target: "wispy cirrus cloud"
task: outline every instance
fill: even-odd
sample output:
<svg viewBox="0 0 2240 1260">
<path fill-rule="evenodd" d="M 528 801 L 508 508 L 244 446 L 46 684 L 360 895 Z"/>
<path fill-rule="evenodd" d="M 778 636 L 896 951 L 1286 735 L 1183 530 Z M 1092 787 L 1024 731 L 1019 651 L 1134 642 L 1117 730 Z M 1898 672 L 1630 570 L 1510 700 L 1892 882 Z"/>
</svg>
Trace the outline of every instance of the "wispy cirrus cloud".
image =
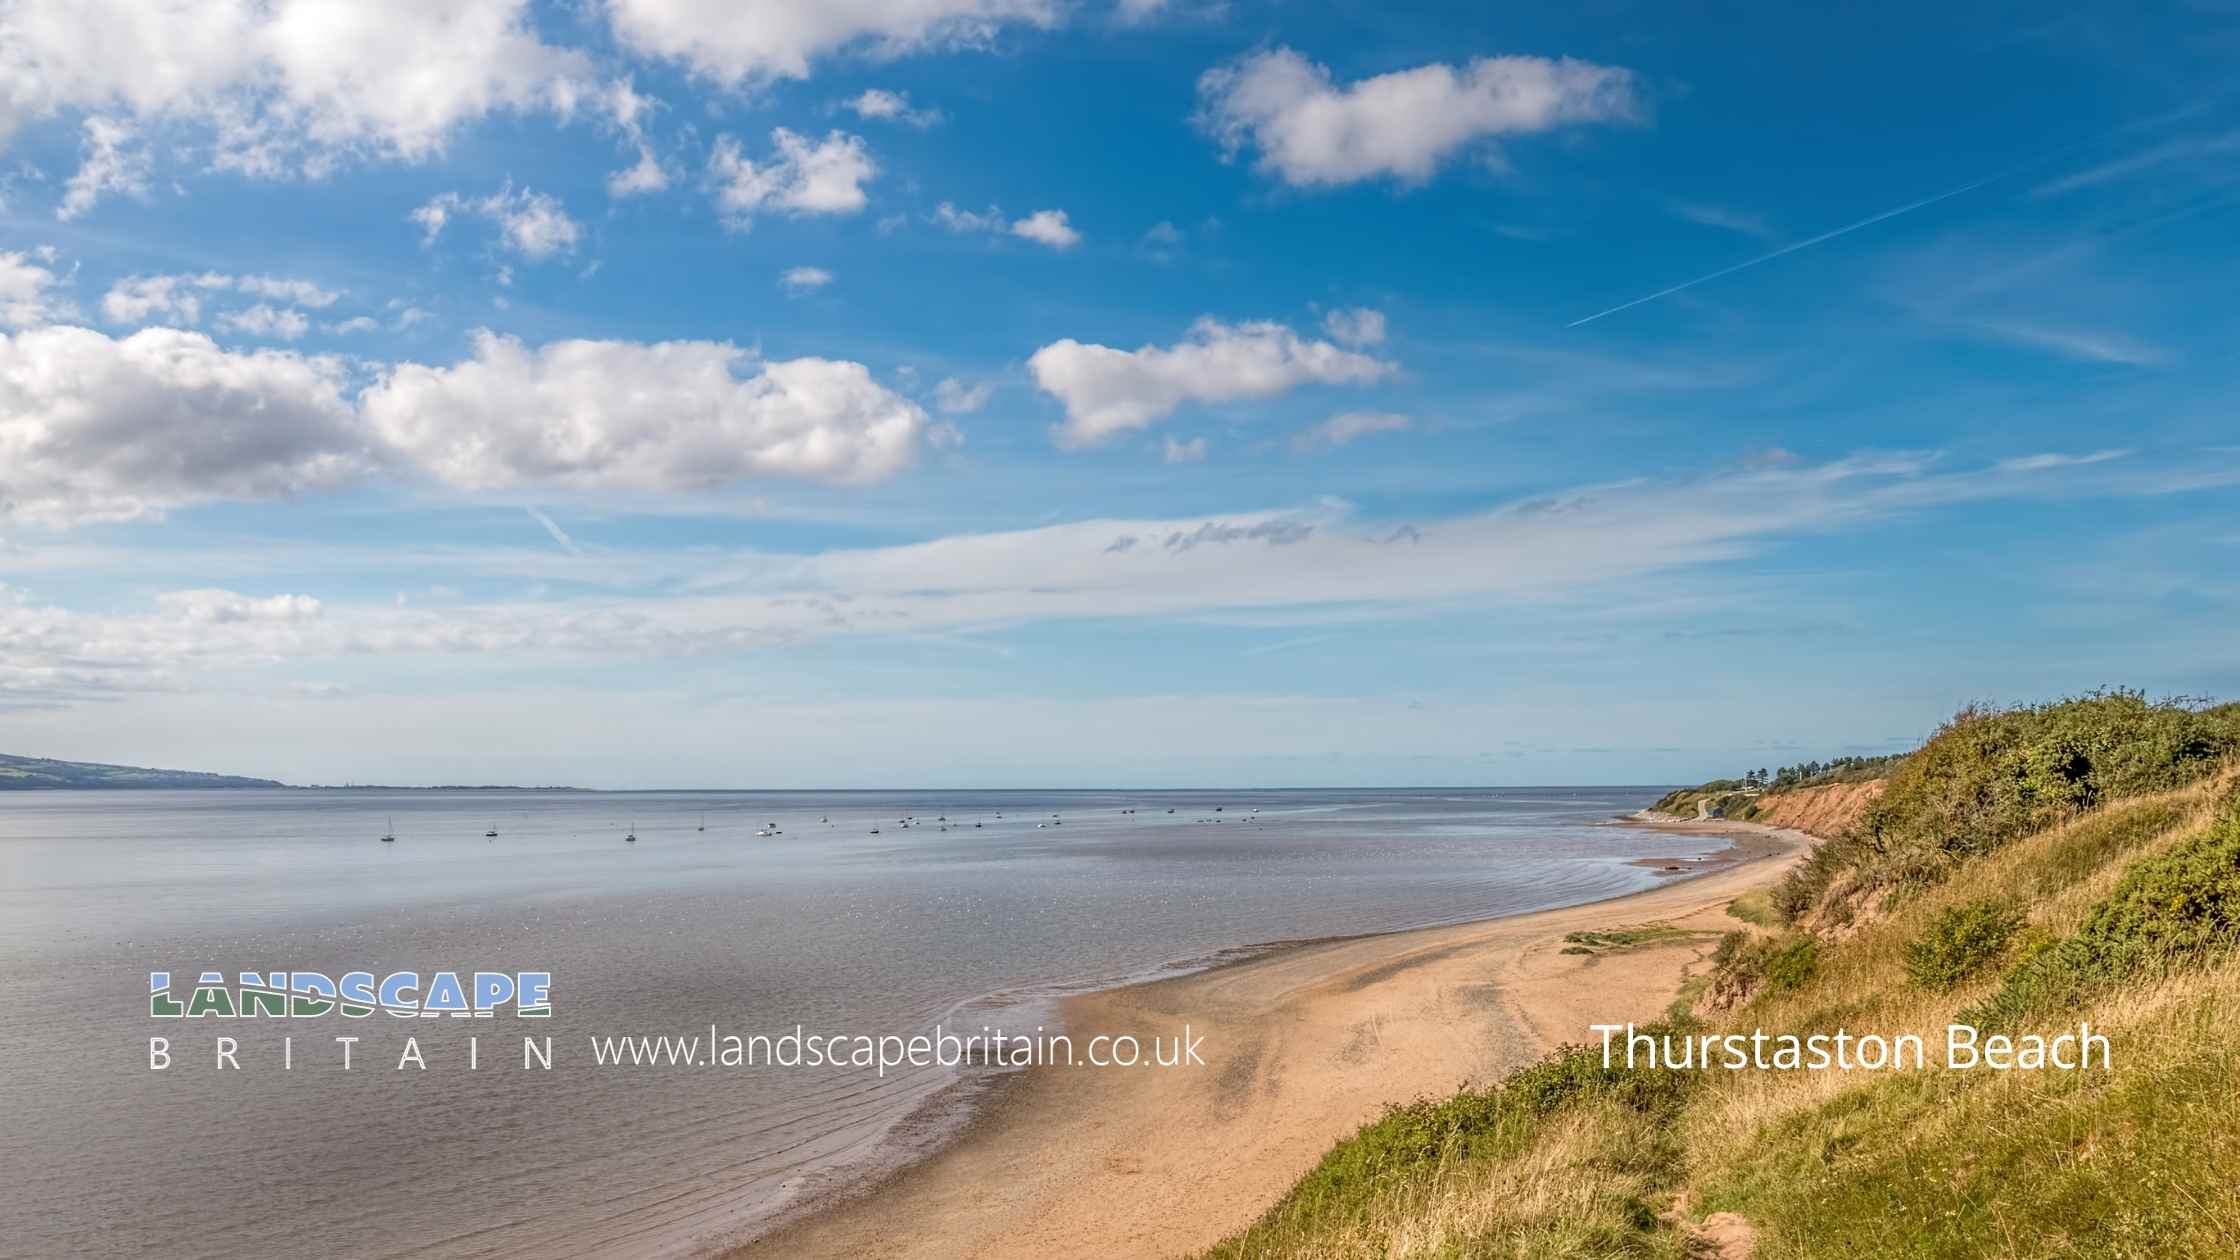
<svg viewBox="0 0 2240 1260">
<path fill-rule="evenodd" d="M 2139 466 L 2121 450 L 2028 453 L 1974 468 L 1948 468 L 1933 454 L 1875 454 L 1811 465 L 1791 463 L 1699 478 L 1591 485 L 1403 524 L 1361 518 L 1343 503 L 1167 518 L 1096 518 L 1028 529 L 951 535 L 914 543 L 802 553 L 562 554 L 539 550 L 415 558 L 422 579 L 441 578 L 446 563 L 465 573 L 609 574 L 621 591 L 517 602 L 451 602 L 440 608 L 338 601 L 314 591 L 251 595 L 212 588 L 166 596 L 141 611 L 78 613 L 11 594 L 0 600 L 0 692 L 59 702 L 116 689 L 192 687 L 200 675 L 258 664 L 403 655 L 504 653 L 634 660 L 730 653 L 845 636 L 930 635 L 1087 618 L 1273 617 L 1296 626 L 1472 602 L 1535 605 L 1630 595 L 1644 580 L 1734 562 L 1788 542 L 1971 503 L 2026 496 L 2149 495 L 2240 484 L 2240 462 L 2224 459 L 2222 468 Z M 347 568 L 347 553 L 330 553 L 324 569 Z M 554 524 L 554 542 L 574 543 Z"/>
</svg>

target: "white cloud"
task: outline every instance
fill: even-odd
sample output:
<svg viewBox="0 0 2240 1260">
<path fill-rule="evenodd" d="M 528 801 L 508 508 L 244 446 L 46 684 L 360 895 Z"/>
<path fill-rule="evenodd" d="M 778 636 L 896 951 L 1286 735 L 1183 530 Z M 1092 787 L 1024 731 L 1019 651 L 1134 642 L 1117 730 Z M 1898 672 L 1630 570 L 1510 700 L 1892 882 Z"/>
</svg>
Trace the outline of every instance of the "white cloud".
<svg viewBox="0 0 2240 1260">
<path fill-rule="evenodd" d="M 2127 449 L 2104 449 L 2080 455 L 2052 452 L 2002 459 L 1995 466 L 1999 471 L 2014 472 L 2035 472 L 2085 466 L 2126 458 L 2134 452 Z"/>
<path fill-rule="evenodd" d="M 1207 454 L 1208 444 L 1203 435 L 1184 441 L 1168 436 L 1163 440 L 1162 459 L 1164 463 L 1172 465 L 1203 462 Z"/>
<path fill-rule="evenodd" d="M 1971 323 L 1972 330 L 1995 339 L 2049 352 L 2081 362 L 2153 368 L 2168 363 L 2172 356 L 2161 348 L 2119 333 L 2059 326 L 2026 319 L 1989 318 Z"/>
<path fill-rule="evenodd" d="M 934 222 L 951 231 L 959 233 L 995 232 L 1005 230 L 1005 219 L 999 207 L 991 206 L 984 212 L 964 211 L 945 201 L 938 204 L 932 216 Z"/>
<path fill-rule="evenodd" d="M 550 577 L 609 582 L 609 593 L 495 603 L 452 601 L 435 610 L 380 603 L 280 603 L 270 594 L 194 593 L 144 612 L 85 613 L 35 605 L 0 587 L 0 703 L 66 699 L 182 684 L 181 671 L 208 664 L 432 653 L 574 653 L 590 661 L 740 650 L 850 635 L 926 634 L 1081 618 L 1248 617 L 1287 624 L 1325 623 L 1402 608 L 1479 600 L 1515 606 L 1556 601 L 1555 617 L 1568 625 L 1576 602 L 1596 595 L 1637 604 L 1643 578 L 1732 564 L 1781 539 L 1835 535 L 1874 520 L 1917 518 L 1949 505 L 2047 493 L 2158 494 L 2171 488 L 2166 474 L 2129 477 L 2094 468 L 1991 467 L 1934 473 L 1931 458 L 1879 456 L 1698 478 L 1583 486 L 1427 519 L 1358 519 L 1342 504 L 1169 518 L 1089 519 L 1027 529 L 950 535 L 907 544 L 813 552 L 563 554 L 542 546 L 463 554 L 455 549 L 315 548 L 289 557 L 339 573 L 358 563 L 387 574 L 403 559 L 430 570 L 427 576 L 504 577 L 513 588 Z M 646 595 L 648 571 L 676 579 L 673 593 Z"/>
<path fill-rule="evenodd" d="M 246 275 L 231 278 L 231 287 L 241 292 L 256 296 L 279 300 L 314 309 L 323 309 L 340 299 L 341 292 L 325 290 L 309 280 L 258 275 Z"/>
<path fill-rule="evenodd" d="M 310 321 L 302 311 L 292 308 L 277 308 L 265 303 L 259 303 L 250 307 L 221 314 L 216 319 L 216 325 L 222 329 L 270 339 L 298 340 L 309 331 Z"/>
<path fill-rule="evenodd" d="M 842 51 L 859 51 L 878 57 L 892 57 L 927 48 L 988 46 L 1002 28 L 1013 23 L 1045 28 L 1055 25 L 1061 8 L 1056 0 L 761 0 L 745 7 L 729 0 L 607 0 L 604 7 L 618 42 L 642 54 L 681 60 L 697 74 L 728 86 L 744 86 L 782 78 L 807 79 L 813 60 Z"/>
<path fill-rule="evenodd" d="M 669 172 L 655 156 L 649 146 L 642 143 L 637 147 L 638 159 L 632 166 L 609 173 L 606 183 L 609 196 L 617 199 L 663 191 L 670 185 Z"/>
<path fill-rule="evenodd" d="M 145 147 L 137 143 L 137 132 L 130 124 L 116 119 L 96 116 L 86 119 L 83 125 L 82 156 L 79 168 L 67 181 L 64 195 L 56 210 L 57 219 L 67 221 L 85 214 L 104 194 L 119 193 L 144 199 L 148 192 L 151 166 Z"/>
<path fill-rule="evenodd" d="M 622 134 L 635 141 L 643 140 L 645 119 L 661 104 L 656 99 L 636 91 L 632 80 L 625 78 L 609 82 L 600 94 L 600 104 L 603 111 Z"/>
<path fill-rule="evenodd" d="M 779 282 L 788 292 L 799 293 L 808 292 L 831 284 L 835 278 L 832 272 L 823 268 L 811 266 L 796 266 L 784 272 Z"/>
<path fill-rule="evenodd" d="M 355 155 L 418 160 L 440 151 L 455 128 L 498 111 L 551 111 L 564 116 L 599 91 L 587 56 L 541 43 L 531 26 L 529 0 L 461 4 L 451 0 L 388 0 L 380 4 L 337 3 L 333 0 L 209 0 L 205 3 L 94 3 L 87 0 L 14 0 L 8 15 L 8 39 L 0 45 L 0 142 L 26 121 L 77 110 L 146 124 L 179 123 L 207 129 L 215 138 L 215 165 L 259 176 L 321 171 Z"/>
<path fill-rule="evenodd" d="M 1294 447 L 1301 450 L 1344 446 L 1359 438 L 1379 433 L 1404 431 L 1412 427 L 1412 418 L 1400 413 L 1364 411 L 1351 411 L 1338 414 L 1300 433 L 1294 440 Z"/>
<path fill-rule="evenodd" d="M 209 500 L 270 498 L 338 487 L 379 471 L 417 471 L 463 491 L 540 484 L 663 491 L 701 489 L 749 477 L 792 477 L 844 482 L 876 481 L 905 467 L 936 429 L 919 406 L 875 382 L 862 364 L 813 358 L 764 363 L 729 343 L 560 341 L 536 348 L 483 331 L 471 358 L 447 366 L 391 365 L 353 400 L 343 360 L 279 350 L 227 351 L 201 333 L 150 327 L 118 340 L 84 327 L 48 326 L 0 337 L 0 518 L 49 525 L 148 517 Z M 260 335 L 295 336 L 301 312 L 292 311 L 244 317 Z"/>
<path fill-rule="evenodd" d="M 840 103 L 843 107 L 868 120 L 898 121 L 919 128 L 929 127 L 941 121 L 942 116 L 940 110 L 913 108 L 906 93 L 873 88 Z"/>
<path fill-rule="evenodd" d="M 160 317 L 180 324 L 191 325 L 199 321 L 200 297 L 195 277 L 180 275 L 131 276 L 115 282 L 102 299 L 102 311 L 107 321 L 117 324 L 147 323 L 152 317 Z"/>
<path fill-rule="evenodd" d="M 1044 209 L 1035 212 L 1012 223 L 1009 229 L 1012 235 L 1033 241 L 1060 250 L 1071 248 L 1082 239 L 1081 234 L 1070 225 L 1067 214 L 1064 210 Z"/>
<path fill-rule="evenodd" d="M 992 396 L 994 385 L 989 382 L 967 383 L 958 378 L 950 377 L 939 381 L 935 388 L 935 401 L 938 408 L 946 414 L 967 414 L 976 412 L 983 408 Z"/>
<path fill-rule="evenodd" d="M 475 336 L 473 357 L 447 368 L 399 364 L 365 392 L 360 403 L 368 422 L 386 443 L 432 475 L 459 488 L 482 489 L 540 483 L 667 490 L 708 488 L 750 476 L 800 477 L 845 482 L 878 480 L 911 461 L 928 425 L 919 407 L 875 382 L 861 364 L 812 358 L 766 363 L 743 375 L 752 353 L 724 342 L 560 341 L 535 349 L 485 330 Z"/>
<path fill-rule="evenodd" d="M 835 130 L 817 142 L 781 126 L 770 134 L 778 153 L 759 164 L 745 157 L 739 141 L 728 135 L 718 136 L 709 164 L 710 177 L 716 183 L 717 204 L 727 226 L 744 231 L 758 212 L 775 210 L 796 214 L 852 214 L 862 211 L 868 200 L 862 185 L 876 177 L 878 171 L 861 138 Z"/>
<path fill-rule="evenodd" d="M 1641 114 L 1631 71 L 1577 60 L 1519 56 L 1476 58 L 1461 68 L 1435 63 L 1339 85 L 1326 68 L 1283 46 L 1209 70 L 1200 77 L 1198 122 L 1232 159 L 1248 147 L 1258 151 L 1256 166 L 1294 186 L 1329 187 L 1382 177 L 1417 183 L 1431 178 L 1439 165 L 1469 146 L 1573 124 L 1632 121 Z"/>
<path fill-rule="evenodd" d="M 344 335 L 375 331 L 381 327 L 379 321 L 369 316 L 362 315 L 328 325 L 327 330 L 331 333 Z"/>
<path fill-rule="evenodd" d="M 322 603 L 314 597 L 286 594 L 265 597 L 253 597 L 222 589 L 200 588 L 162 593 L 157 596 L 158 607 L 167 613 L 192 624 L 218 625 L 265 622 L 287 623 L 314 620 L 320 616 Z"/>
<path fill-rule="evenodd" d="M 1154 423 L 1184 403 L 1230 401 L 1271 396 L 1305 384 L 1367 384 L 1393 373 L 1394 364 L 1320 340 L 1308 341 L 1281 323 L 1260 321 L 1229 325 L 1208 317 L 1194 323 L 1185 341 L 1169 347 L 1146 345 L 1132 352 L 1066 339 L 1040 348 L 1028 362 L 1038 386 L 1064 404 L 1068 417 L 1055 436 L 1066 447 L 1094 446 L 1116 435 Z"/>
<path fill-rule="evenodd" d="M 112 284 L 101 302 L 103 317 L 113 324 L 142 324 L 158 318 L 182 325 L 194 325 L 200 318 L 205 293 L 231 291 L 321 310 L 341 299 L 342 291 L 328 290 L 307 279 L 258 275 L 231 275 L 208 271 L 204 273 L 124 277 Z"/>
<path fill-rule="evenodd" d="M 1386 318 L 1381 311 L 1366 307 L 1337 309 L 1326 312 L 1323 326 L 1332 338 L 1342 344 L 1358 348 L 1380 344 L 1385 340 L 1387 331 Z"/>
<path fill-rule="evenodd" d="M 1766 220 L 1760 215 L 1714 204 L 1679 201 L 1671 204 L 1671 211 L 1682 219 L 1703 226 L 1715 228 L 1761 239 L 1770 239 L 1774 234 Z"/>
<path fill-rule="evenodd" d="M 50 269 L 33 261 L 30 255 L 20 251 L 0 251 L 0 327 L 21 328 L 48 323 L 67 309 L 67 304 L 59 302 L 51 291 L 58 279 Z"/>
<path fill-rule="evenodd" d="M 993 205 L 980 212 L 962 210 L 945 200 L 938 204 L 931 216 L 932 222 L 952 232 L 962 234 L 1007 234 L 1061 250 L 1068 249 L 1080 242 L 1082 234 L 1071 226 L 1067 212 L 1056 209 L 1044 209 L 1015 220 L 1008 219 L 1000 207 Z"/>
<path fill-rule="evenodd" d="M 343 368 L 335 360 L 267 350 L 245 353 L 223 350 L 204 335 L 171 329 L 146 329 L 120 340 L 83 328 L 55 326 L 0 337 L 0 515 L 40 523 L 131 519 L 214 498 L 261 498 L 293 494 L 336 484 L 364 471 L 371 462 L 350 408 L 341 395 Z"/>
<path fill-rule="evenodd" d="M 458 214 L 471 212 L 496 224 L 503 247 L 533 261 L 542 261 L 559 254 L 572 253 L 582 236 L 582 225 L 570 217 L 556 197 L 526 188 L 516 189 L 509 182 L 498 191 L 478 199 L 467 199 L 455 192 L 442 193 L 412 211 L 407 217 L 423 229 L 423 245 L 432 244 Z"/>
</svg>

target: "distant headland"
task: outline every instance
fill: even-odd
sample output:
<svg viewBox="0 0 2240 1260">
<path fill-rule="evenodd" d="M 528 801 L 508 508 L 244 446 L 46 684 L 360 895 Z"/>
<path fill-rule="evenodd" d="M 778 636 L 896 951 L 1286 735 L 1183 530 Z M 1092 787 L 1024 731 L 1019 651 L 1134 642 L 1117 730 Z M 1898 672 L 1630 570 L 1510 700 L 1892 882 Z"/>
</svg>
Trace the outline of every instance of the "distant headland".
<svg viewBox="0 0 2240 1260">
<path fill-rule="evenodd" d="M 421 786 L 363 784 L 329 785 L 293 785 L 271 779 L 193 771 L 162 769 L 0 754 L 0 791 L 53 789 L 72 790 L 163 789 L 319 789 L 447 791 L 578 791 L 583 789 L 563 786 L 524 788 L 508 785 L 443 785 Z"/>
</svg>

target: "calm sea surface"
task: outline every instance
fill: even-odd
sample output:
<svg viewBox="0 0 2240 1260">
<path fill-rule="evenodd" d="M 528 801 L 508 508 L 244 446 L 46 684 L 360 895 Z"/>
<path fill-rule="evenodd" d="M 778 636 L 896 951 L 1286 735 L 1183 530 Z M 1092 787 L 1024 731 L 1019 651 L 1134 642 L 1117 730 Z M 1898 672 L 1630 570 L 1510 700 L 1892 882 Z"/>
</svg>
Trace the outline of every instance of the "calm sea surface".
<svg viewBox="0 0 2240 1260">
<path fill-rule="evenodd" d="M 1632 858 L 1708 853 L 1718 842 L 1608 824 L 1655 798 L 1656 788 L 1480 791 L 681 793 L 286 791 L 0 793 L 0 1256 L 476 1257 L 692 1254 L 752 1231 L 778 1211 L 937 1142 L 968 1103 L 974 1081 L 945 1070 L 597 1067 L 592 1036 L 813 1031 L 914 1035 L 936 1025 L 1025 1031 L 1050 1020 L 1054 995 L 1200 962 L 1246 944 L 1467 920 L 1623 894 L 1656 880 Z M 177 992 L 203 970 L 552 971 L 554 1018 L 151 1021 L 147 972 L 171 970 Z M 553 1038 L 551 1071 L 520 1070 L 522 1034 Z M 175 1066 L 149 1071 L 149 1036 L 172 1037 Z M 213 1067 L 218 1035 L 238 1039 L 240 1072 Z M 416 1036 L 428 1067 L 397 1069 L 406 1036 Z M 360 1036 L 345 1073 L 333 1036 Z M 480 1037 L 480 1069 L 467 1070 L 468 1036 Z M 281 1068 L 282 1036 L 294 1037 L 294 1069 Z"/>
</svg>

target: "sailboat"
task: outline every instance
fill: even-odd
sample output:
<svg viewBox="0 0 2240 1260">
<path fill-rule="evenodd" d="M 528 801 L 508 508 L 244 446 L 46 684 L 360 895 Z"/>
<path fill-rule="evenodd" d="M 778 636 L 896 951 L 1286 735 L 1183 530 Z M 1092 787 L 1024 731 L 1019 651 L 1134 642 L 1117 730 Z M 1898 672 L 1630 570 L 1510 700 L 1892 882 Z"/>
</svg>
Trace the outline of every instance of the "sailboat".
<svg viewBox="0 0 2240 1260">
<path fill-rule="evenodd" d="M 486 838 L 495 839 L 499 833 L 495 822 L 493 822 L 485 834 Z"/>
<path fill-rule="evenodd" d="M 383 835 L 379 838 L 382 843 L 393 843 L 396 838 L 394 834 L 393 823 L 393 817 L 391 817 Z"/>
<path fill-rule="evenodd" d="M 700 832 L 705 832 L 706 828 L 705 823 L 705 815 L 703 812 L 696 830 Z"/>
<path fill-rule="evenodd" d="M 637 840 L 635 833 L 633 822 L 630 829 L 624 837 L 624 841 L 628 843 L 635 843 Z"/>
</svg>

